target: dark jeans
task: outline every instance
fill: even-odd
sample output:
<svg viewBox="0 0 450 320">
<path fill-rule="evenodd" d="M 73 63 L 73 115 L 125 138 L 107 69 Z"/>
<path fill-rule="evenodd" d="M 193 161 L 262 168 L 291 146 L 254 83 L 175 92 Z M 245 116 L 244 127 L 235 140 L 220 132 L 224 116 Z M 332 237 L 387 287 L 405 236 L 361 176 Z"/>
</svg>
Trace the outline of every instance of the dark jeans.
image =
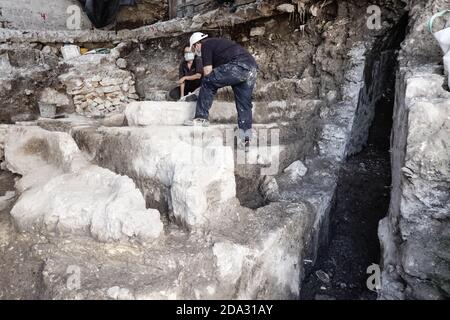
<svg viewBox="0 0 450 320">
<path fill-rule="evenodd" d="M 238 117 L 238 127 L 243 130 L 247 130 L 252 128 L 252 95 L 256 80 L 257 74 L 257 66 L 245 63 L 237 62 L 231 62 L 216 68 L 208 75 L 203 78 L 197 102 L 195 118 L 199 118 L 208 119 L 209 115 L 209 111 L 212 105 L 214 96 L 219 88 L 227 86 L 231 86 L 234 93 L 236 106 Z"/>
</svg>

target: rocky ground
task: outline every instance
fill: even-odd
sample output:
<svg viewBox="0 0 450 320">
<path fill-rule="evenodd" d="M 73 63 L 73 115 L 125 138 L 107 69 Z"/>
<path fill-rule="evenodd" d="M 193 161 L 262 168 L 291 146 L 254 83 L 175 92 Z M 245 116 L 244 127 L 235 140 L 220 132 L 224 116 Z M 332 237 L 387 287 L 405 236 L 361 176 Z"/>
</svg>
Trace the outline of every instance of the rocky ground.
<svg viewBox="0 0 450 320">
<path fill-rule="evenodd" d="M 4 272 L 0 272 L 0 282 L 2 285 L 0 288 L 0 299 L 34 299 L 43 298 L 42 292 L 43 286 L 41 273 L 43 266 L 42 260 L 35 258 L 29 243 L 25 243 L 18 241 L 19 235 L 15 232 L 10 215 L 10 211 L 12 204 L 11 205 L 0 208 L 0 264 Z M 14 190 L 15 177 L 17 176 L 8 171 L 0 170 L 0 197 L 9 191 Z"/>
</svg>

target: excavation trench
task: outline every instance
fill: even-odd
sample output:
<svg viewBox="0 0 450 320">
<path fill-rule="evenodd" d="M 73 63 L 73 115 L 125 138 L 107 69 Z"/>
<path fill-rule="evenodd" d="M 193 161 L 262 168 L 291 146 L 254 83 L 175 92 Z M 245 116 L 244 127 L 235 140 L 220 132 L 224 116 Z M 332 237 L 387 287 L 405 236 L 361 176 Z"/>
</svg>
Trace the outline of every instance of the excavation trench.
<svg viewBox="0 0 450 320">
<path fill-rule="evenodd" d="M 404 16 L 379 49 L 372 53 L 367 60 L 365 70 L 365 87 L 369 89 L 360 96 L 360 105 L 364 105 L 364 100 L 375 99 L 373 111 L 369 109 L 364 112 L 375 113 L 368 134 L 367 142 L 361 151 L 349 157 L 340 169 L 334 205 L 329 218 L 328 242 L 320 248 L 316 263 L 304 281 L 301 293 L 301 299 L 332 300 L 362 299 L 372 300 L 377 298 L 377 293 L 367 288 L 367 268 L 373 264 L 380 264 L 380 247 L 377 232 L 379 221 L 386 216 L 389 208 L 391 179 L 390 152 L 390 140 L 395 93 L 397 65 L 397 54 L 405 35 L 408 19 Z M 357 143 L 352 145 L 355 152 L 360 148 Z"/>
<path fill-rule="evenodd" d="M 101 253 L 105 244 L 91 241 L 89 231 L 68 248 L 58 241 L 47 246 L 33 265 L 40 272 L 42 257 L 50 256 L 45 265 L 46 293 L 60 297 L 74 297 L 63 282 L 53 283 L 52 278 L 62 279 L 66 265 L 82 265 L 92 286 L 78 294 L 90 298 L 110 297 L 109 289 L 124 285 L 135 297 L 224 298 L 298 298 L 300 288 L 301 298 L 376 298 L 365 287 L 365 269 L 380 260 L 376 229 L 378 220 L 385 216 L 389 199 L 390 170 L 388 153 L 395 79 L 396 51 L 403 36 L 406 20 L 374 45 L 372 37 L 355 36 L 352 42 L 336 28 L 330 28 L 325 36 L 345 45 L 340 47 L 314 32 L 308 34 L 292 31 L 286 15 L 245 24 L 233 38 L 241 39 L 261 61 L 261 82 L 255 93 L 254 121 L 256 126 L 280 128 L 280 145 L 279 166 L 270 179 L 260 173 L 265 161 L 248 164 L 223 164 L 220 171 L 215 168 L 202 175 L 186 160 L 192 132 L 175 121 L 180 113 L 176 106 L 165 118 L 169 123 L 131 124 L 127 115 L 127 124 L 102 125 L 103 121 L 39 120 L 36 124 L 47 130 L 68 132 L 76 143 L 95 170 L 115 179 L 120 175 L 130 178 L 143 195 L 142 207 L 158 209 L 165 226 L 159 245 L 138 247 L 135 258 L 126 252 L 114 257 L 117 251 Z M 177 67 L 170 68 L 179 55 L 177 46 L 186 42 L 186 36 L 129 46 L 120 56 L 127 62 L 126 71 L 116 69 L 117 57 L 106 59 L 101 67 L 111 78 L 132 76 L 139 97 L 133 103 L 144 108 L 154 108 L 147 121 L 165 104 L 157 99 L 159 93 L 169 90 Z M 211 114 L 213 126 L 207 132 L 223 134 L 225 126 L 235 127 L 234 108 L 226 99 L 229 92 L 218 93 L 218 107 Z M 276 35 L 270 45 L 259 38 L 242 40 L 256 26 L 264 26 Z M 99 82 L 71 67 L 62 79 L 67 89 L 71 79 L 86 83 Z M 323 14 L 332 21 L 341 14 L 334 4 Z M 4 230 L 13 234 L 7 211 L 2 214 Z M 57 135 L 30 128 L 45 139 L 56 139 Z M 331 280 L 324 284 L 315 275 L 321 269 Z M 18 260 L 12 255 L 4 264 L 14 270 Z M 35 297 L 44 296 L 38 276 Z M 100 272 L 91 266 L 111 260 Z M 284 170 L 294 162 L 299 165 L 294 173 Z M 365 63 L 365 85 L 358 97 Z M 192 225 L 192 234 L 183 230 L 184 223 Z M 328 238 L 329 242 L 317 251 L 317 244 Z M 205 216 L 205 223 L 187 219 Z M 7 292 L 8 296 L 24 296 L 21 292 Z M 369 44 L 376 48 L 364 58 Z M 343 156 L 355 154 L 341 166 Z M 308 261 L 316 261 L 315 266 L 309 271 Z M 26 245 L 34 239 L 18 239 Z M 152 280 L 152 284 L 143 288 L 142 283 Z M 89 252 L 100 253 L 97 257 L 84 254 Z M 213 145 L 214 140 L 210 137 L 205 141 Z M 217 152 L 223 149 L 222 143 L 218 143 Z M 317 28 L 311 19 L 311 31 Z M 330 214 L 334 196 L 336 203 Z M 12 190 L 12 175 L 8 179 Z M 111 170 L 106 172 L 96 166 Z"/>
</svg>

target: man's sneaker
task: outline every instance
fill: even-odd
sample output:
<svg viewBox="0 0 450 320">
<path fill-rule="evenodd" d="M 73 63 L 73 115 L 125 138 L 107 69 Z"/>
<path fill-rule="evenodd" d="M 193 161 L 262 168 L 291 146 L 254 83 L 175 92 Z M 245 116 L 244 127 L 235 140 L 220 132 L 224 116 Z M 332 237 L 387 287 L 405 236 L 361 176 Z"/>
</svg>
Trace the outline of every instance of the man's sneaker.
<svg viewBox="0 0 450 320">
<path fill-rule="evenodd" d="M 242 150 L 246 150 L 244 151 L 247 152 L 249 151 L 250 143 L 250 138 L 248 137 L 243 138 L 245 139 L 238 139 L 238 148 Z"/>
<path fill-rule="evenodd" d="M 207 119 L 199 118 L 195 118 L 191 120 L 186 120 L 184 123 L 185 126 L 197 126 L 208 127 L 209 125 L 209 121 Z"/>
</svg>

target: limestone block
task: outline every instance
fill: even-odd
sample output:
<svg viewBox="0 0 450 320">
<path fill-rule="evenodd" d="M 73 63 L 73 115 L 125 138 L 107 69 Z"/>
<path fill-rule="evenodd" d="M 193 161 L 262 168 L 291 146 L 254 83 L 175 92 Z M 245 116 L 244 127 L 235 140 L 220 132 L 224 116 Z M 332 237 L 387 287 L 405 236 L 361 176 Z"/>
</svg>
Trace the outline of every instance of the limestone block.
<svg viewBox="0 0 450 320">
<path fill-rule="evenodd" d="M 185 149 L 192 151 L 191 155 L 203 155 L 202 159 L 197 160 L 195 156 L 190 160 L 176 166 L 171 187 L 171 196 L 173 209 L 175 218 L 180 220 L 189 227 L 203 225 L 209 217 L 205 214 L 211 204 L 224 202 L 235 197 L 236 189 L 234 173 L 231 168 L 234 168 L 232 149 L 220 146 L 212 147 L 208 150 L 201 147 L 194 147 Z"/>
<path fill-rule="evenodd" d="M 129 178 L 117 175 L 108 170 L 93 166 L 89 166 L 75 173 L 62 174 L 51 179 L 39 188 L 25 191 L 11 211 L 11 215 L 21 230 L 34 231 L 45 233 L 92 235 L 97 240 L 105 242 L 136 238 L 143 241 L 151 240 L 157 238 L 163 229 L 158 210 L 145 209 L 145 202 L 142 196 L 133 183 Z"/>
<path fill-rule="evenodd" d="M 0 196 L 0 211 L 1 211 L 5 209 L 11 205 L 13 203 L 15 196 L 16 195 L 14 191 L 8 191 L 2 196 Z"/>
<path fill-rule="evenodd" d="M 121 87 L 117 85 L 113 85 L 111 86 L 103 87 L 103 92 L 106 93 L 110 93 L 122 90 L 119 88 Z"/>
<path fill-rule="evenodd" d="M 0 154 L 1 152 L 0 160 L 3 156 L 4 146 L 6 137 L 9 129 L 10 127 L 10 125 L 0 124 Z"/>
<path fill-rule="evenodd" d="M 99 75 L 94 75 L 91 79 L 92 82 L 98 82 L 102 81 L 102 77 Z"/>
<path fill-rule="evenodd" d="M 195 103 L 183 102 L 175 102 L 159 101 L 157 102 L 147 101 L 145 102 L 132 102 L 125 108 L 125 115 L 130 126 L 166 125 L 182 125 L 185 120 L 192 119 L 195 113 Z"/>
<path fill-rule="evenodd" d="M 113 91 L 115 92 L 110 92 L 106 94 L 106 97 L 110 100 L 111 100 L 115 99 L 121 95 L 121 93 L 117 91 Z"/>
<path fill-rule="evenodd" d="M 243 265 L 245 261 L 247 255 L 249 255 L 250 251 L 249 249 L 243 246 L 234 243 L 228 242 L 219 242 L 214 244 L 213 248 L 213 252 L 216 258 L 217 268 L 218 266 L 219 275 L 222 279 L 233 284 L 237 282 L 242 273 Z"/>
<path fill-rule="evenodd" d="M 78 77 L 75 77 L 71 74 L 63 74 L 58 77 L 61 82 L 65 84 L 67 92 L 67 93 L 72 94 L 71 91 L 76 91 L 81 89 L 83 85 L 83 81 Z"/>
<path fill-rule="evenodd" d="M 405 98 L 408 102 L 413 99 L 424 97 L 428 97 L 437 96 L 442 92 L 442 87 L 444 83 L 444 78 L 439 75 L 430 75 L 426 76 L 418 75 L 407 79 L 407 85 L 406 89 Z"/>
<path fill-rule="evenodd" d="M 443 88 L 444 77 L 436 72 L 437 68 L 432 65 L 403 69 L 397 80 L 397 92 L 398 98 L 394 110 L 394 120 L 392 146 L 392 182 L 391 204 L 388 217 L 380 223 L 379 232 L 382 248 L 384 267 L 381 293 L 383 298 L 398 297 L 405 299 L 444 299 L 449 293 L 450 266 L 447 246 L 442 244 L 448 243 L 449 238 L 448 234 L 450 210 L 449 182 L 450 178 L 450 155 L 448 145 L 450 138 L 450 93 Z"/>
<path fill-rule="evenodd" d="M 10 213 L 20 231 L 37 232 L 43 234 L 56 234 L 61 236 L 71 234 L 91 236 L 102 242 L 136 240 L 144 242 L 156 240 L 163 228 L 158 210 L 146 209 L 145 200 L 130 178 L 118 175 L 109 170 L 90 164 L 81 152 L 69 134 L 61 132 L 51 132 L 35 127 L 17 127 L 10 130 L 6 139 L 5 156 L 8 169 L 23 176 L 16 186 L 21 195 Z"/>
<path fill-rule="evenodd" d="M 127 105 L 125 113 L 130 126 L 170 125 L 182 125 L 185 120 L 192 119 L 195 113 L 196 103 L 192 102 L 147 101 L 137 101 Z M 254 102 L 253 115 L 253 121 L 255 124 L 260 123 L 271 123 L 283 120 L 289 120 L 299 118 L 305 115 L 305 110 L 313 110 L 322 106 L 323 102 L 319 100 L 303 100 L 293 103 L 281 100 L 280 101 L 262 102 Z M 235 124 L 237 116 L 236 107 L 234 102 L 230 102 L 215 100 L 210 110 L 210 121 L 214 122 Z M 158 93 L 158 98 L 163 98 L 164 92 Z M 156 97 L 152 93 L 151 97 Z"/>
<path fill-rule="evenodd" d="M 4 53 L 0 55 L 0 68 L 2 71 L 11 69 L 12 67 L 10 63 L 9 57 L 7 53 Z"/>
<path fill-rule="evenodd" d="M 168 92 L 164 90 L 151 90 L 150 92 L 146 92 L 145 95 L 145 100 L 150 101 L 166 101 Z"/>
<path fill-rule="evenodd" d="M 146 195 L 147 203 L 160 203 L 168 200 L 168 205 L 179 224 L 192 228 L 198 227 L 212 219 L 210 209 L 212 205 L 224 203 L 235 198 L 236 188 L 234 170 L 234 158 L 232 148 L 223 145 L 223 133 L 220 129 L 212 128 L 200 128 L 171 126 L 152 126 L 144 128 L 123 127 L 119 128 L 108 128 L 102 127 L 94 132 L 81 128 L 75 132 L 74 137 L 82 147 L 93 151 L 91 156 L 99 165 L 109 168 L 133 178 L 136 184 L 140 186 L 142 193 Z M 127 152 L 122 151 L 126 147 Z"/>
<path fill-rule="evenodd" d="M 300 269 L 297 243 L 303 243 L 302 239 L 295 242 L 300 237 L 310 231 L 311 222 L 310 213 L 304 204 L 290 204 L 272 203 L 259 209 L 253 214 L 246 214 L 241 211 L 239 216 L 229 219 L 226 215 L 217 227 L 216 234 L 235 234 L 233 241 L 217 239 L 212 249 L 217 267 L 217 276 L 225 286 L 233 288 L 237 294 L 237 299 L 247 299 L 254 296 L 259 291 L 257 298 L 262 298 L 266 295 L 259 290 L 264 287 L 271 297 L 278 297 L 278 293 L 289 294 L 293 297 L 298 295 L 300 284 L 299 273 Z M 269 281 L 263 280 L 268 277 Z"/>
<path fill-rule="evenodd" d="M 94 243 L 83 244 L 70 251 L 64 244 L 55 248 L 47 255 L 43 273 L 47 291 L 53 299 L 157 299 L 293 299 L 299 295 L 300 280 L 304 274 L 303 260 L 307 254 L 305 241 L 312 228 L 312 213 L 308 206 L 303 204 L 286 204 L 274 203 L 256 211 L 236 206 L 227 207 L 229 212 L 221 212 L 223 218 L 217 221 L 215 228 L 208 231 L 207 235 L 192 235 L 181 239 L 174 234 L 167 234 L 168 240 L 161 243 L 156 247 L 133 248 L 116 245 L 101 245 Z M 66 286 L 67 268 L 71 265 L 79 266 L 83 273 L 83 283 L 90 283 L 77 290 L 72 290 Z M 101 253 L 93 255 L 97 249 Z M 98 273 L 98 265 L 103 266 Z"/>
<path fill-rule="evenodd" d="M 302 177 L 307 173 L 307 169 L 303 163 L 299 160 L 294 162 L 285 169 L 284 172 L 287 173 L 294 179 L 301 177 Z"/>
<path fill-rule="evenodd" d="M 119 68 L 124 69 L 126 69 L 127 65 L 127 61 L 125 59 L 121 58 L 119 58 L 118 60 L 117 58 L 116 64 Z"/>
<path fill-rule="evenodd" d="M 99 99 L 98 97 L 94 99 L 94 102 L 98 103 L 96 104 L 102 104 L 104 102 L 100 97 Z"/>
<path fill-rule="evenodd" d="M 265 27 L 255 27 L 251 29 L 250 34 L 251 37 L 263 36 L 265 33 Z"/>
<path fill-rule="evenodd" d="M 82 101 L 86 99 L 86 97 L 82 95 L 77 95 L 73 97 L 74 102 L 77 103 Z"/>
<path fill-rule="evenodd" d="M 105 78 L 100 81 L 100 84 L 105 87 L 114 86 L 122 83 L 123 81 L 122 79 L 118 78 Z"/>
<path fill-rule="evenodd" d="M 196 102 L 180 102 L 158 101 L 140 101 L 138 102 L 132 102 L 127 105 L 125 113 L 130 126 L 168 125 L 182 125 L 185 121 L 193 118 L 195 114 Z M 233 103 L 221 101 L 215 101 L 210 111 L 210 121 L 227 122 L 235 123 L 236 113 L 235 104 Z M 258 119 L 257 114 L 254 118 Z"/>
<path fill-rule="evenodd" d="M 291 4 L 287 3 L 286 4 L 282 4 L 278 6 L 277 5 L 277 10 L 282 12 L 293 13 L 295 10 L 295 6 Z"/>
</svg>

